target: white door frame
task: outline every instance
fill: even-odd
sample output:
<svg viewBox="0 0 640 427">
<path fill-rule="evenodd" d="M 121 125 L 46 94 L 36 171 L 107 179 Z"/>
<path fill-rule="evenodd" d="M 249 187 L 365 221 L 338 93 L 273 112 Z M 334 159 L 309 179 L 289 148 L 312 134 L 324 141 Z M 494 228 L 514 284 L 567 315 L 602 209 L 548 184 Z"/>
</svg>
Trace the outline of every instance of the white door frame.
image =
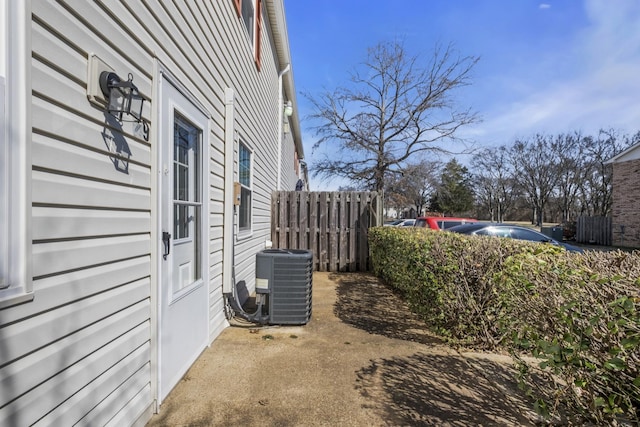
<svg viewBox="0 0 640 427">
<path fill-rule="evenodd" d="M 204 348 L 209 345 L 209 292 L 208 243 L 210 239 L 209 232 L 209 205 L 208 201 L 209 177 L 209 156 L 211 117 L 204 106 L 197 99 L 159 60 L 154 59 L 154 70 L 152 113 L 151 146 L 152 166 L 152 203 L 153 209 L 151 217 L 152 228 L 151 269 L 153 277 L 151 283 L 151 364 L 151 376 L 152 394 L 156 402 L 156 411 L 169 390 L 163 389 L 162 366 L 162 329 L 163 303 L 163 263 L 168 262 L 163 259 L 164 247 L 162 239 L 163 225 L 163 215 L 167 209 L 163 202 L 162 191 L 174 192 L 172 188 L 163 188 L 163 177 L 166 172 L 164 147 L 167 135 L 163 135 L 163 109 L 166 101 L 167 85 L 171 85 L 188 103 L 189 108 L 194 108 L 205 117 L 204 122 L 199 122 L 202 126 L 201 157 L 201 234 L 202 244 L 200 253 L 201 283 L 193 289 L 200 289 L 200 294 L 206 293 L 206 321 L 204 325 L 206 336 L 197 354 L 193 354 L 188 364 L 192 364 Z M 176 297 L 174 302 L 187 298 L 192 290 Z M 189 118 L 188 108 L 181 110 L 182 115 Z M 174 230 L 168 230 L 172 235 Z"/>
</svg>

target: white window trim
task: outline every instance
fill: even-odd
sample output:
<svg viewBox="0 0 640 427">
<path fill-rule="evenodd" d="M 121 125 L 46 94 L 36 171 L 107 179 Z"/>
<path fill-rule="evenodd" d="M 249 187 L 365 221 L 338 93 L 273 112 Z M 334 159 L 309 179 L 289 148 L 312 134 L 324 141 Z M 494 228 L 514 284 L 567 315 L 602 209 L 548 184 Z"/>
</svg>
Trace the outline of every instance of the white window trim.
<svg viewBox="0 0 640 427">
<path fill-rule="evenodd" d="M 31 73 L 30 61 L 31 55 L 31 2 L 22 0 L 5 0 L 0 7 L 0 154 L 2 158 L 0 162 L 1 179 L 0 186 L 0 201 L 6 208 L 0 216 L 0 230 L 3 236 L 0 240 L 0 273 L 3 283 L 0 293 L 0 309 L 33 300 L 31 257 Z"/>
<path fill-rule="evenodd" d="M 251 206 L 249 212 L 249 224 L 248 228 L 241 228 L 239 224 L 241 204 L 239 207 L 237 214 L 237 220 L 236 222 L 238 230 L 238 239 L 246 238 L 251 236 L 253 232 L 253 228 L 254 192 L 253 188 L 254 180 L 254 151 L 247 143 L 242 140 L 239 140 L 237 161 L 238 167 L 238 181 L 240 184 L 241 188 L 247 188 L 251 193 Z M 250 176 L 250 185 L 248 186 L 243 185 L 240 181 L 240 152 L 242 146 L 249 152 L 250 160 L 250 166 L 249 170 Z"/>
</svg>

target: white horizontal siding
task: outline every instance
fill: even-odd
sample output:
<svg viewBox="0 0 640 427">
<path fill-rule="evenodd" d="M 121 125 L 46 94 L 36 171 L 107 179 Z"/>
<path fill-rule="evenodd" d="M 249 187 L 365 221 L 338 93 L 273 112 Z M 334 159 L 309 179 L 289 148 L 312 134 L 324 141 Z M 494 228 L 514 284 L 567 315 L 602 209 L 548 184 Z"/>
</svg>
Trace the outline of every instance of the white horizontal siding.
<svg viewBox="0 0 640 427">
<path fill-rule="evenodd" d="M 33 120 L 39 125 L 35 130 L 34 138 L 45 143 L 55 139 L 102 154 L 109 155 L 110 151 L 108 143 L 112 143 L 109 138 L 113 135 L 113 130 L 105 128 L 106 124 L 87 120 L 80 120 L 77 114 L 50 104 L 42 99 L 35 97 L 33 102 L 32 113 Z M 146 142 L 129 138 L 123 148 L 127 149 L 131 160 L 137 164 L 146 166 L 150 164 L 151 160 L 150 145 Z M 101 117 L 104 122 L 104 113 L 99 111 L 96 121 Z M 118 179 L 116 174 L 112 173 L 113 179 Z M 39 136 L 44 133 L 47 137 Z M 105 161 L 105 165 L 111 164 Z"/>
<path fill-rule="evenodd" d="M 151 374 L 151 368 L 150 364 L 145 364 L 142 368 L 133 375 L 128 378 L 112 392 L 76 424 L 78 426 L 106 426 L 116 418 L 120 416 L 121 409 L 132 404 L 132 413 L 129 417 L 129 422 L 125 424 L 130 424 L 130 420 L 135 420 L 146 408 L 152 399 L 148 380 Z M 140 398 L 141 393 L 144 397 L 144 403 Z M 123 423 L 113 424 L 122 427 Z"/>
<path fill-rule="evenodd" d="M 85 327 L 113 315 L 135 303 L 142 301 L 149 297 L 149 279 L 143 279 L 61 307 L 4 327 L 1 331 L 1 337 L 4 344 L 3 357 L 5 362 L 13 361 L 64 338 L 68 335 L 75 333 Z"/>
<path fill-rule="evenodd" d="M 43 425 L 72 425 L 104 398 L 100 393 L 108 393 L 116 387 L 111 386 L 109 391 L 101 387 L 107 381 L 121 383 L 147 363 L 149 363 L 149 325 L 143 324 L 92 353 L 77 363 L 61 371 L 54 377 L 23 395 L 0 410 L 0 425 L 31 425 L 39 421 Z M 68 410 L 74 411 L 68 417 L 60 418 Z"/>
<path fill-rule="evenodd" d="M 210 266 L 209 270 L 210 278 L 212 285 L 209 286 L 213 287 L 216 286 L 216 283 L 221 280 L 222 273 L 222 251 L 212 254 L 210 258 L 214 261 Z"/>
<path fill-rule="evenodd" d="M 286 133 L 283 138 L 282 155 L 282 185 L 281 189 L 284 191 L 290 191 L 295 190 L 298 177 L 295 168 L 295 145 L 291 133 Z"/>
<path fill-rule="evenodd" d="M 78 82 L 86 81 L 86 55 L 82 52 L 78 52 L 74 45 L 65 42 L 59 38 L 54 36 L 46 28 L 35 22 L 32 26 L 32 44 L 33 56 L 37 57 L 41 61 L 45 61 L 54 64 L 65 64 L 64 71 L 70 78 Z M 56 19 L 51 15 L 50 20 Z M 78 31 L 77 27 L 73 30 Z"/>
<path fill-rule="evenodd" d="M 33 207 L 32 235 L 34 241 L 58 239 L 68 239 L 115 235 L 149 233 L 151 217 L 149 212 L 106 210 L 75 209 L 73 208 L 65 209 L 42 207 Z"/>
<path fill-rule="evenodd" d="M 229 324 L 225 317 L 223 304 L 217 304 L 211 307 L 211 309 L 216 311 L 212 311 L 214 314 L 210 321 L 209 328 L 209 337 L 211 341 L 215 340 L 220 334 Z"/>
<path fill-rule="evenodd" d="M 124 77 L 130 72 L 143 95 L 152 97 L 154 56 L 204 105 L 211 118 L 208 203 L 210 227 L 208 236 L 210 335 L 212 341 L 227 325 L 222 294 L 225 132 L 224 91 L 227 87 L 235 90 L 235 133 L 254 148 L 253 227 L 251 236 L 240 241 L 236 247 L 237 279 L 254 284 L 256 255 L 270 234 L 270 195 L 276 183 L 278 106 L 277 75 L 283 64 L 275 64 L 268 25 L 263 25 L 262 70 L 258 72 L 253 62 L 253 53 L 242 20 L 236 15 L 232 2 L 89 2 L 44 0 L 33 2 L 32 69 L 33 177 L 32 181 L 34 302 L 3 311 L 0 338 L 4 350 L 0 373 L 0 402 L 11 402 L 0 410 L 0 424 L 83 425 L 130 425 L 152 405 L 151 370 L 151 288 L 157 284 L 151 270 L 152 227 L 156 213 L 152 201 L 152 166 L 156 153 L 158 124 L 151 123 L 151 140 L 145 141 L 129 121 L 120 126 L 87 100 L 87 60 L 93 52 Z M 145 101 L 144 118 L 151 119 L 151 107 L 161 100 Z M 128 163 L 114 162 L 113 150 L 118 149 Z"/>
<path fill-rule="evenodd" d="M 124 157 L 117 157 L 115 143 L 113 156 L 105 152 L 101 153 L 89 150 L 39 135 L 34 135 L 33 140 L 34 147 L 33 164 L 34 168 L 45 168 L 50 170 L 63 172 L 72 171 L 76 174 L 107 182 L 140 186 L 150 188 L 150 169 L 128 161 L 126 152 L 130 149 L 125 142 L 121 141 Z"/>
<path fill-rule="evenodd" d="M 127 402 L 126 406 L 123 405 L 118 413 L 105 424 L 105 427 L 118 427 L 131 425 L 135 422 L 135 426 L 144 426 L 153 413 L 153 409 L 149 402 L 153 402 L 154 397 L 151 390 L 151 386 L 149 384 L 139 392 L 131 399 Z M 80 425 L 84 424 L 82 421 Z M 86 425 L 91 425 L 87 423 Z"/>
<path fill-rule="evenodd" d="M 44 276 L 81 268 L 133 258 L 147 255 L 150 250 L 149 235 L 133 235 L 129 236 L 107 237 L 94 239 L 41 243 L 33 246 L 33 271 L 34 277 Z"/>
<path fill-rule="evenodd" d="M 83 375 L 78 371 L 78 377 L 61 385 L 71 391 L 78 387 L 82 387 L 72 395 L 70 399 L 63 401 L 34 426 L 55 426 L 74 425 L 90 411 L 108 397 L 131 377 L 137 375 L 148 379 L 150 372 L 149 366 L 150 352 L 149 342 L 142 344 L 132 353 L 125 355 L 120 355 L 113 349 L 109 349 L 116 354 L 109 354 L 103 353 L 95 357 L 95 364 L 113 364 L 109 369 L 94 379 L 89 374 Z M 148 334 L 149 330 L 141 332 L 138 336 L 129 338 L 128 342 L 122 342 L 122 348 L 128 348 L 139 344 L 139 340 L 144 338 L 144 333 Z M 134 381 L 128 385 L 140 389 L 140 385 Z M 115 409 L 111 408 L 111 412 L 116 413 Z M 122 359 L 116 359 L 119 355 Z M 89 423 L 84 425 L 94 425 Z"/>
<path fill-rule="evenodd" d="M 218 188 L 222 189 L 222 186 L 224 178 L 224 164 L 219 161 L 224 160 L 217 157 L 209 162 L 209 168 L 212 180 L 217 184 Z"/>
<path fill-rule="evenodd" d="M 54 127 L 58 126 L 62 131 L 66 123 L 70 125 L 74 121 L 88 120 L 96 124 L 105 126 L 105 114 L 103 109 L 92 107 L 87 98 L 85 85 L 70 79 L 66 75 L 61 73 L 61 68 L 52 68 L 53 64 L 46 64 L 34 59 L 32 63 L 32 88 L 35 97 L 52 104 L 52 108 L 55 112 L 55 107 L 63 106 L 66 110 L 71 112 L 78 117 L 72 120 L 52 123 L 42 116 L 43 122 L 33 120 L 34 133 L 50 124 Z M 127 133 L 131 136 L 134 122 L 123 122 L 121 131 Z M 97 132 L 88 133 L 83 137 L 101 139 L 101 128 L 96 127 Z M 106 123 L 109 127 L 117 129 L 120 125 Z M 84 66 L 85 73 L 87 65 Z M 38 116 L 33 119 L 41 118 Z"/>
<path fill-rule="evenodd" d="M 209 202 L 210 216 L 210 224 L 213 228 L 213 226 L 221 226 L 224 220 L 224 218 L 220 216 L 224 211 L 224 205 L 222 201 L 218 200 L 214 200 Z"/>
<path fill-rule="evenodd" d="M 212 226 L 209 231 L 210 243 L 209 247 L 212 254 L 215 251 L 223 249 L 221 240 L 223 236 L 223 231 L 222 224 L 218 225 Z"/>
<path fill-rule="evenodd" d="M 150 192 L 144 189 L 84 179 L 82 178 L 48 173 L 41 171 L 34 171 L 32 178 L 33 187 L 32 198 L 34 204 L 61 205 L 68 205 L 85 207 L 137 210 L 150 210 Z"/>
<path fill-rule="evenodd" d="M 84 358 L 88 354 L 95 352 L 106 343 L 110 342 L 129 331 L 134 326 L 148 322 L 150 308 L 149 300 L 147 299 L 126 308 L 109 317 L 102 319 L 59 340 L 43 347 L 12 363 L 0 369 L 0 408 L 13 399 L 25 393 L 50 379 L 53 372 L 60 372 Z M 30 332 L 26 330 L 22 336 L 27 336 Z M 55 367 L 54 371 L 50 367 Z"/>
<path fill-rule="evenodd" d="M 17 322 L 23 319 L 36 316 L 38 313 L 47 312 L 57 307 L 69 304 L 117 287 L 149 277 L 150 263 L 149 256 L 130 259 L 96 267 L 73 271 L 66 274 L 53 276 L 34 281 L 33 288 L 37 297 L 29 304 L 23 304 L 10 310 L 3 310 L 2 315 L 3 323 L 8 324 Z"/>
<path fill-rule="evenodd" d="M 137 32 L 135 36 L 148 52 L 154 52 L 158 57 L 181 81 L 191 92 L 197 95 L 200 101 L 208 107 L 208 111 L 218 123 L 222 123 L 222 113 L 223 109 L 222 94 L 224 90 L 224 82 L 218 78 L 213 78 L 209 70 L 212 62 L 208 56 L 205 63 L 202 59 L 204 55 L 209 55 L 211 51 L 203 49 L 197 45 L 194 49 L 190 44 L 194 38 L 191 34 L 193 27 L 183 24 L 180 15 L 170 2 L 155 2 L 151 3 L 131 3 L 127 11 L 119 4 L 113 5 L 112 11 L 118 14 L 124 27 L 138 28 L 140 21 L 144 23 L 146 30 Z M 180 9 L 184 11 L 187 7 L 183 4 Z M 166 8 L 172 8 L 169 13 Z M 150 65 L 146 70 L 152 70 Z"/>
<path fill-rule="evenodd" d="M 131 35 L 113 21 L 96 2 L 74 2 L 69 8 L 65 8 L 52 1 L 40 1 L 33 4 L 33 12 L 36 22 L 41 21 L 53 27 L 47 30 L 86 55 L 91 52 L 95 53 L 118 72 L 122 70 L 130 70 L 136 76 L 146 74 L 149 78 L 152 67 L 152 60 L 146 47 L 137 43 L 132 43 Z M 124 14 L 120 15 L 120 20 L 127 17 L 126 11 L 119 3 L 111 2 L 107 6 L 111 11 L 124 10 Z M 143 79 L 137 79 L 136 84 L 143 93 L 150 93 L 150 85 Z M 136 29 L 140 24 L 131 22 L 131 28 Z M 34 50 L 40 45 L 34 43 Z"/>
</svg>

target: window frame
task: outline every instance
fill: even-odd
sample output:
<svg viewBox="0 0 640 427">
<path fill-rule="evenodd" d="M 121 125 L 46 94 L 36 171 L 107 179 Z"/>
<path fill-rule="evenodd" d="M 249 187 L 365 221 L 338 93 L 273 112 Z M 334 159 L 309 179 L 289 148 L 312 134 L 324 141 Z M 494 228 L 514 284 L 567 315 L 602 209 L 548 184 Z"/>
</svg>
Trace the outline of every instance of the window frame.
<svg viewBox="0 0 640 427">
<path fill-rule="evenodd" d="M 252 232 L 253 208 L 253 150 L 244 142 L 240 139 L 238 149 L 238 181 L 240 184 L 240 198 L 241 202 L 238 208 L 238 230 L 244 233 L 248 233 Z M 248 166 L 248 183 L 243 182 L 242 175 L 242 152 L 244 149 L 247 153 L 249 165 Z M 248 195 L 249 204 L 248 208 L 243 202 L 244 194 Z M 241 219 L 243 218 L 242 209 L 246 209 L 245 218 L 246 216 L 246 223 L 241 223 Z"/>
<path fill-rule="evenodd" d="M 234 6 L 237 16 L 242 22 L 249 37 L 251 47 L 253 50 L 253 56 L 254 62 L 258 71 L 261 71 L 261 50 L 262 28 L 262 0 L 233 0 Z M 252 14 L 248 19 L 244 15 L 244 5 L 249 3 L 250 2 L 252 9 Z M 253 23 L 251 23 L 251 18 L 253 19 Z"/>
<path fill-rule="evenodd" d="M 254 9 L 255 28 L 254 35 L 254 61 L 259 72 L 261 69 L 261 50 L 262 28 L 262 0 L 255 0 Z"/>
<path fill-rule="evenodd" d="M 30 3 L 19 0 L 9 0 L 0 6 L 0 36 L 0 197 L 2 206 L 0 214 L 0 231 L 3 237 L 0 241 L 0 309 L 33 300 L 31 260 L 31 151 L 30 147 L 31 133 L 31 70 L 30 66 L 31 52 L 31 10 Z"/>
</svg>

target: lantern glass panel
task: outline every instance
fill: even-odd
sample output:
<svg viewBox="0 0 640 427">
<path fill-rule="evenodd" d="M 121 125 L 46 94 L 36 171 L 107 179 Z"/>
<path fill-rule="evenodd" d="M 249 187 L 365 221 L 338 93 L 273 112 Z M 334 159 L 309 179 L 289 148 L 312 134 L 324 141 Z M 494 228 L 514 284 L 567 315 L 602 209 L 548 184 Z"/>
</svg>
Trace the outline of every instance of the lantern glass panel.
<svg viewBox="0 0 640 427">
<path fill-rule="evenodd" d="M 142 117 L 143 99 L 137 92 L 138 91 L 133 91 L 131 96 L 130 105 L 130 113 L 136 120 L 140 121 Z"/>
<path fill-rule="evenodd" d="M 109 102 L 109 111 L 116 113 L 121 118 L 122 112 L 126 111 L 125 107 L 126 101 L 126 97 L 123 88 L 117 87 L 112 87 L 110 91 Z"/>
</svg>

